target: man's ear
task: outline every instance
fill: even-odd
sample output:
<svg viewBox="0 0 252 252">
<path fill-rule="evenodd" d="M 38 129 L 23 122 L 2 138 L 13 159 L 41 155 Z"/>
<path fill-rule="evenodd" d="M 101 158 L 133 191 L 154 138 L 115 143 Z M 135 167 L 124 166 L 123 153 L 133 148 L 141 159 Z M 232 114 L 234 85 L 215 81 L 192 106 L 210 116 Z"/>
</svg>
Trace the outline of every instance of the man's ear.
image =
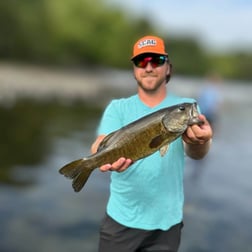
<svg viewBox="0 0 252 252">
<path fill-rule="evenodd" d="M 168 63 L 169 67 L 167 71 L 167 75 L 171 75 L 172 73 L 172 71 L 173 67 L 171 63 Z"/>
<path fill-rule="evenodd" d="M 166 81 L 166 83 L 168 83 L 170 79 L 172 72 L 172 64 L 170 63 L 168 63 L 169 66 L 167 70 Z"/>
</svg>

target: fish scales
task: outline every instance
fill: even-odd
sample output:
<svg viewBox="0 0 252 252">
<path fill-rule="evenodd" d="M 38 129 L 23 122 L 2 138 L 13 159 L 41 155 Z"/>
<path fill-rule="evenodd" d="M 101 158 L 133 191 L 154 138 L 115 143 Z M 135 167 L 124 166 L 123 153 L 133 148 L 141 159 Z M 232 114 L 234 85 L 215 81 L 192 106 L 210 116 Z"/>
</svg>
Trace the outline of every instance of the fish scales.
<svg viewBox="0 0 252 252">
<path fill-rule="evenodd" d="M 125 132 L 125 129 L 122 129 L 122 131 L 118 131 L 118 136 L 124 136 L 117 138 L 117 143 L 116 148 L 107 149 L 108 153 L 104 160 L 104 155 L 97 157 L 100 160 L 97 160 L 97 166 L 100 166 L 105 163 L 111 163 L 117 160 L 121 157 L 125 157 L 129 158 L 134 161 L 138 160 L 139 158 L 147 155 L 157 150 L 159 146 L 155 148 L 150 148 L 149 144 L 151 139 L 159 135 L 162 130 L 164 131 L 163 125 L 159 122 L 153 121 L 150 125 L 149 123 L 147 128 L 146 124 L 141 127 L 137 126 L 131 128 Z M 124 134 L 121 134 L 123 130 L 124 130 Z M 163 132 L 166 133 L 168 132 Z"/>
<path fill-rule="evenodd" d="M 68 178 L 73 179 L 72 186 L 76 192 L 80 191 L 85 184 L 92 171 L 96 168 L 108 163 L 112 163 L 116 161 L 121 157 L 130 158 L 133 162 L 150 155 L 159 149 L 162 156 L 166 153 L 169 144 L 177 138 L 182 135 L 189 125 L 203 123 L 198 119 L 197 103 L 183 103 L 165 108 L 143 117 L 106 136 L 100 144 L 96 153 L 85 158 L 73 161 L 60 169 L 59 172 Z"/>
</svg>

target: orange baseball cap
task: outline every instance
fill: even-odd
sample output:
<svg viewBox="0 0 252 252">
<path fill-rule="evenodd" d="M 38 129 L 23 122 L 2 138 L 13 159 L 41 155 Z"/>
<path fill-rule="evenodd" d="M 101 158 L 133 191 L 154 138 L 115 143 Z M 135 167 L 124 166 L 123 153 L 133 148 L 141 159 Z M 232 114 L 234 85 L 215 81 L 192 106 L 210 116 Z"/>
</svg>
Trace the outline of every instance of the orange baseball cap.
<svg viewBox="0 0 252 252">
<path fill-rule="evenodd" d="M 164 55 L 168 55 L 165 50 L 165 46 L 164 41 L 160 38 L 156 36 L 152 36 L 148 35 L 141 38 L 134 44 L 133 50 L 133 54 L 131 58 L 131 60 L 137 56 L 146 53 L 152 53 Z"/>
</svg>

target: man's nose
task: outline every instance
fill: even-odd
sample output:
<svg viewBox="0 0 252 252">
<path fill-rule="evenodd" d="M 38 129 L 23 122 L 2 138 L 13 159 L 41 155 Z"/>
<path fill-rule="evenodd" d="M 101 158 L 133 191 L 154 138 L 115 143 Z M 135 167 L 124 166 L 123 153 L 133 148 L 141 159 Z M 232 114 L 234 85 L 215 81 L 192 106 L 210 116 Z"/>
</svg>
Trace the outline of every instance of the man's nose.
<svg viewBox="0 0 252 252">
<path fill-rule="evenodd" d="M 152 71 L 153 69 L 152 64 L 151 66 L 151 62 L 148 62 L 145 68 L 146 71 Z"/>
</svg>

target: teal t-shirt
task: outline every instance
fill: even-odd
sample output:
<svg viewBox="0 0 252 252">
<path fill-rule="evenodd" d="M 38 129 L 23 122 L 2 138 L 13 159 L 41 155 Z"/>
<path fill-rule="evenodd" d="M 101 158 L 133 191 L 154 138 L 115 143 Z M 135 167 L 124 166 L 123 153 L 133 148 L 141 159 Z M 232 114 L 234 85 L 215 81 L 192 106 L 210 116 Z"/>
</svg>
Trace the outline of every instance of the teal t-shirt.
<svg viewBox="0 0 252 252">
<path fill-rule="evenodd" d="M 111 172 L 110 196 L 107 206 L 107 214 L 119 223 L 128 227 L 149 230 L 157 230 L 155 229 L 167 230 L 172 226 L 182 221 L 183 215 L 183 205 L 184 201 L 183 184 L 184 160 L 184 150 L 181 137 L 170 144 L 168 151 L 163 157 L 157 152 L 132 164 L 127 170 L 121 173 Z M 98 129 L 98 135 L 111 133 L 125 125 L 157 110 L 183 102 L 195 102 L 195 100 L 188 98 L 183 98 L 169 94 L 161 103 L 153 108 L 148 107 L 140 100 L 138 95 L 134 95 L 128 98 L 112 100 L 105 110 Z"/>
</svg>

